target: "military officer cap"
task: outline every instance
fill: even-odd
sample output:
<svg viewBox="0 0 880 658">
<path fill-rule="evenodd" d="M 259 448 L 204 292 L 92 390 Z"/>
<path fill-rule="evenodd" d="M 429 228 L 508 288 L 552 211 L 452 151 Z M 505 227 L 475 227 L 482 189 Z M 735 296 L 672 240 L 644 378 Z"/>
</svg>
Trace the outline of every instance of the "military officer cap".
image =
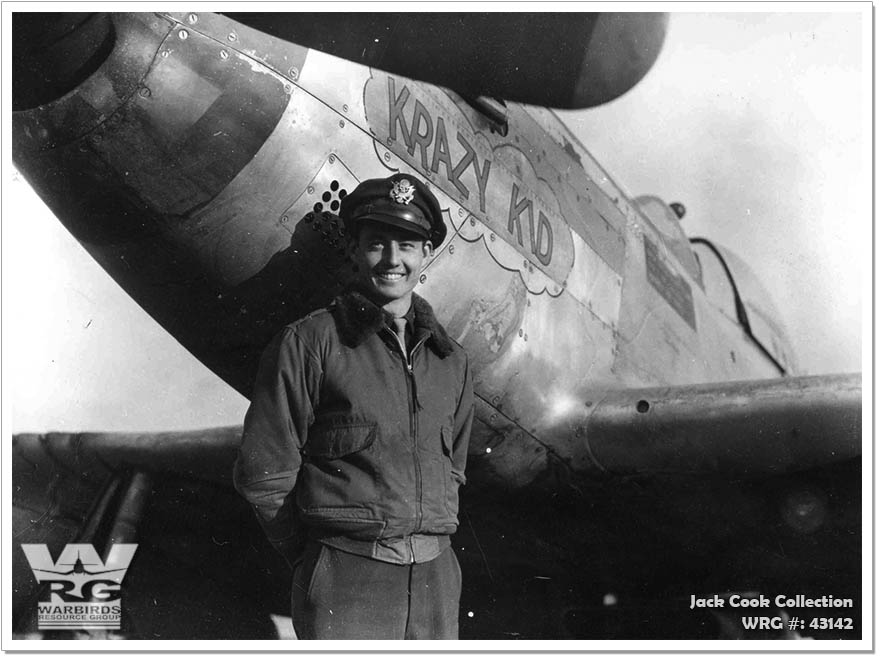
<svg viewBox="0 0 880 658">
<path fill-rule="evenodd" d="M 395 174 L 387 178 L 364 180 L 349 194 L 342 199 L 340 214 L 349 235 L 355 235 L 355 229 L 358 222 L 369 220 L 384 223 L 416 233 L 437 247 L 443 242 L 447 232 L 438 201 L 431 191 L 415 177 L 405 174 Z"/>
</svg>

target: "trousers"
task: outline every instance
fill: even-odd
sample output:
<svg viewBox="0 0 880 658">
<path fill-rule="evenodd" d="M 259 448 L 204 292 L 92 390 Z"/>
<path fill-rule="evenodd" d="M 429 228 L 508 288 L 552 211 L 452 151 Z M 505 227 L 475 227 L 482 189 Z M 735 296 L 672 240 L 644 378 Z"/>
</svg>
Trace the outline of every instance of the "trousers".
<svg viewBox="0 0 880 658">
<path fill-rule="evenodd" d="M 461 588 L 461 571 L 452 546 L 448 547 L 437 558 L 425 563 L 404 565 L 392 564 L 353 554 L 309 540 L 301 562 L 294 571 L 291 601 L 293 625 L 298 639 L 458 639 L 458 619 Z"/>
</svg>

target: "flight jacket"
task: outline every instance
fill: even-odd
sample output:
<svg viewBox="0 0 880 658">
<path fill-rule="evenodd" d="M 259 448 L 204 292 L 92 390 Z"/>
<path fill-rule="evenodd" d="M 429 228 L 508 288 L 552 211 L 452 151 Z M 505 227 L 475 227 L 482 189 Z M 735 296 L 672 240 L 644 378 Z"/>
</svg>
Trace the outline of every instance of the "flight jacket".
<svg viewBox="0 0 880 658">
<path fill-rule="evenodd" d="M 264 352 L 244 425 L 243 438 L 234 471 L 235 488 L 251 503 L 270 541 L 294 564 L 306 536 L 338 548 L 393 563 L 423 562 L 433 558 L 449 544 L 449 536 L 457 530 L 458 489 L 465 481 L 466 452 L 473 418 L 473 389 L 466 352 L 449 337 L 425 300 L 413 294 L 413 346 L 407 355 L 387 323 L 388 314 L 357 291 L 352 290 L 335 299 L 328 309 L 317 311 L 285 327 Z"/>
</svg>

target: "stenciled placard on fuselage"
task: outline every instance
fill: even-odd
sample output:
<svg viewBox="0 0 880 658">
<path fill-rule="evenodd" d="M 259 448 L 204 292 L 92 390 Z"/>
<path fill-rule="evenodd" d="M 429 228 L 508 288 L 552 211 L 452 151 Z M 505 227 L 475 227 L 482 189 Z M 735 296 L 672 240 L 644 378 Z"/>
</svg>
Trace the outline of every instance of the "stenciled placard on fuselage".
<svg viewBox="0 0 880 658">
<path fill-rule="evenodd" d="M 645 236 L 644 243 L 647 280 L 651 285 L 676 312 L 683 319 L 696 331 L 696 325 L 693 296 L 690 284 L 680 275 L 673 270 L 664 260 L 657 245 Z"/>
</svg>

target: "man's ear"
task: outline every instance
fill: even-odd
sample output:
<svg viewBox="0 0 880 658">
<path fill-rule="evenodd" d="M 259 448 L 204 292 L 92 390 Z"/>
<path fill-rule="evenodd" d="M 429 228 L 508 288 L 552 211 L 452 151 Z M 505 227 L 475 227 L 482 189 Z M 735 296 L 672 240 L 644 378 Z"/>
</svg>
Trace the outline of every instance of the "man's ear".
<svg viewBox="0 0 880 658">
<path fill-rule="evenodd" d="M 430 240 L 426 240 L 423 244 L 423 254 L 426 258 L 434 256 L 434 246 Z"/>
</svg>

